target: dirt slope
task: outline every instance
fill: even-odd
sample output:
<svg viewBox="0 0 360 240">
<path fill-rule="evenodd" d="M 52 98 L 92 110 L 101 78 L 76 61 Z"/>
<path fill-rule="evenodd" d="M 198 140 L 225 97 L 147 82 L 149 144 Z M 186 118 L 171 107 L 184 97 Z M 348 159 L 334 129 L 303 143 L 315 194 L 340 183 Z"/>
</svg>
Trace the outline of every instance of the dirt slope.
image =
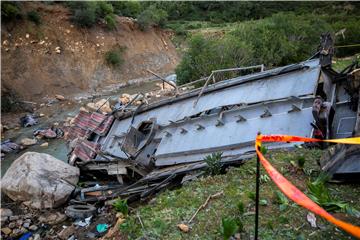
<svg viewBox="0 0 360 240">
<path fill-rule="evenodd" d="M 23 8 L 25 12 L 35 9 L 40 13 L 43 22 L 39 27 L 27 20 L 22 20 L 14 24 L 2 25 L 1 33 L 2 39 L 1 47 L 2 83 L 2 93 L 11 90 L 26 100 L 35 100 L 47 95 L 59 94 L 70 95 L 82 92 L 93 91 L 110 84 L 118 83 L 137 78 L 149 77 L 148 68 L 163 74 L 169 73 L 173 71 L 179 59 L 174 46 L 168 38 L 171 33 L 158 29 L 153 28 L 145 32 L 140 31 L 136 23 L 129 18 L 117 17 L 117 29 L 112 31 L 107 30 L 102 22 L 90 29 L 82 29 L 75 26 L 69 19 L 71 15 L 68 9 L 58 4 L 50 5 L 38 3 L 24 3 Z M 117 46 L 122 46 L 126 48 L 124 55 L 125 64 L 119 69 L 110 68 L 105 62 L 105 53 Z"/>
</svg>

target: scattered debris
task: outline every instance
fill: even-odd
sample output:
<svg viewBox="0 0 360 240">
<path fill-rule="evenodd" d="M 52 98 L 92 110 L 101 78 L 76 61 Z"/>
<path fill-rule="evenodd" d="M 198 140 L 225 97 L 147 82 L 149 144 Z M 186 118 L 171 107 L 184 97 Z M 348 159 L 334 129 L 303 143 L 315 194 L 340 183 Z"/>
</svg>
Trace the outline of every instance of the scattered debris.
<svg viewBox="0 0 360 240">
<path fill-rule="evenodd" d="M 102 233 L 107 231 L 109 226 L 107 225 L 109 224 L 99 224 L 96 226 L 96 230 L 100 233 Z"/>
<path fill-rule="evenodd" d="M 40 129 L 35 130 L 33 134 L 34 136 L 38 136 L 50 139 L 56 138 L 60 138 L 64 136 L 64 132 L 61 128 L 51 127 L 52 128 Z"/>
<path fill-rule="evenodd" d="M 27 127 L 32 126 L 38 124 L 38 122 L 33 115 L 28 114 L 20 118 L 20 123 L 22 127 Z"/>
<path fill-rule="evenodd" d="M 71 205 L 66 208 L 65 213 L 68 217 L 70 217 L 74 219 L 85 219 L 91 217 L 95 214 L 97 210 L 94 206 L 88 205 Z"/>
<path fill-rule="evenodd" d="M 316 228 L 317 228 L 316 219 L 315 215 L 311 212 L 308 212 L 307 217 L 307 221 L 310 223 L 311 227 Z"/>
<path fill-rule="evenodd" d="M 82 227 L 86 227 L 86 226 L 90 225 L 92 216 L 88 217 L 83 220 L 80 220 L 80 219 L 75 222 L 74 221 L 74 225 Z"/>
<path fill-rule="evenodd" d="M 6 140 L 2 142 L 1 143 L 1 152 L 8 153 L 20 150 L 21 148 L 21 146 L 15 143 L 8 139 L 9 140 Z"/>
<path fill-rule="evenodd" d="M 221 196 L 225 193 L 222 191 L 219 192 L 211 195 L 210 194 L 206 200 L 197 210 L 192 216 L 189 220 L 188 223 L 189 225 L 192 222 L 200 210 L 205 208 L 211 199 L 213 199 Z"/>
</svg>

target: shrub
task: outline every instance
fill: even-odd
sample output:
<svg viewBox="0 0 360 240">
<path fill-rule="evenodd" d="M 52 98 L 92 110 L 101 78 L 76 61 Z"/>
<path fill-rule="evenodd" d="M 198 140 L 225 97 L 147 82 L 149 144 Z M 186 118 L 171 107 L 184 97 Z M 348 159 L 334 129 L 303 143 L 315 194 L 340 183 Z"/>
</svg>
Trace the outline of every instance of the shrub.
<svg viewBox="0 0 360 240">
<path fill-rule="evenodd" d="M 38 12 L 34 11 L 31 11 L 27 13 L 27 16 L 28 20 L 32 21 L 33 22 L 37 25 L 40 25 L 41 23 L 41 18 Z"/>
<path fill-rule="evenodd" d="M 101 17 L 102 18 L 111 14 L 113 14 L 114 10 L 112 5 L 103 1 L 99 1 L 98 3 L 97 1 L 96 12 L 97 17 Z"/>
<path fill-rule="evenodd" d="M 114 6 L 114 12 L 119 15 L 123 16 L 132 17 L 136 17 L 140 14 L 142 9 L 141 4 L 137 1 L 115 1 L 110 3 Z"/>
<path fill-rule="evenodd" d="M 74 22 L 81 27 L 91 27 L 96 23 L 97 17 L 96 13 L 97 11 L 97 6 L 96 2 L 68 2 L 68 4 L 73 13 L 73 17 L 72 18 L 73 22 Z"/>
<path fill-rule="evenodd" d="M 158 9 L 154 6 L 156 5 L 152 5 L 149 7 L 139 15 L 137 20 L 141 30 L 145 30 L 149 28 L 149 27 L 153 25 L 157 25 L 163 27 L 165 24 L 167 20 L 167 16 L 168 18 L 167 12 L 161 9 Z"/>
<path fill-rule="evenodd" d="M 116 28 L 116 22 L 115 15 L 113 14 L 110 14 L 106 15 L 104 19 L 108 28 L 108 29 L 112 30 Z"/>
<path fill-rule="evenodd" d="M 129 211 L 128 207 L 127 200 L 123 200 L 119 198 L 119 199 L 116 200 L 113 204 L 113 206 L 117 212 L 120 212 L 126 216 L 128 213 L 128 209 Z"/>
<path fill-rule="evenodd" d="M 206 38 L 201 35 L 194 35 L 189 41 L 189 48 L 184 54 L 182 59 L 175 71 L 177 75 L 177 80 L 180 85 L 205 77 L 211 74 L 211 71 L 218 69 L 247 65 L 252 62 L 251 61 L 253 49 L 249 46 L 239 39 L 230 35 L 225 36 L 223 39 L 211 38 Z M 228 76 L 228 77 L 233 75 L 225 75 L 220 77 Z"/>
<path fill-rule="evenodd" d="M 206 156 L 204 160 L 207 165 L 207 171 L 206 169 L 207 174 L 211 175 L 215 175 L 220 174 L 222 165 L 221 162 L 222 153 L 218 152 L 220 153 L 214 153 L 210 155 Z"/>
<path fill-rule="evenodd" d="M 120 67 L 124 62 L 123 56 L 122 56 L 125 49 L 124 47 L 119 47 L 113 50 L 108 51 L 105 55 L 105 59 L 107 64 L 113 67 Z"/>
<path fill-rule="evenodd" d="M 224 240 L 227 240 L 235 234 L 238 230 L 238 225 L 236 220 L 232 218 L 222 218 L 222 222 L 221 229 L 220 231 L 222 235 Z"/>
<path fill-rule="evenodd" d="M 12 21 L 18 18 L 21 18 L 21 15 L 20 10 L 17 4 L 18 3 L 8 2 L 1 2 L 1 17 L 3 21 L 7 22 Z"/>
</svg>

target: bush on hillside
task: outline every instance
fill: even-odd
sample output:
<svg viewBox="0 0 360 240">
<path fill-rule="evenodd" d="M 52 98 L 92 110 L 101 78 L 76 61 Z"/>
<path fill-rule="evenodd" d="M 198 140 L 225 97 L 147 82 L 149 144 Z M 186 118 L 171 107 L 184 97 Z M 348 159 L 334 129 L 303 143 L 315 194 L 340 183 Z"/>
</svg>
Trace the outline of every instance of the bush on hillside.
<svg viewBox="0 0 360 240">
<path fill-rule="evenodd" d="M 118 14 L 116 15 L 131 17 L 135 18 L 136 17 L 141 13 L 142 9 L 140 2 L 136 1 L 112 1 L 114 2 L 109 2 L 113 5 L 114 9 L 114 13 Z"/>
<path fill-rule="evenodd" d="M 253 65 L 258 64 L 264 64 L 268 67 L 280 66 L 302 61 L 306 59 L 316 52 L 319 41 L 320 34 L 332 30 L 331 26 L 321 19 L 312 15 L 300 17 L 290 14 L 285 14 L 281 13 L 265 19 L 240 23 L 236 29 L 231 32 L 225 34 L 224 38 L 207 38 L 199 36 L 195 36 L 190 39 L 188 50 L 184 53 L 183 58 L 176 70 L 177 76 L 177 80 L 182 84 L 210 75 L 211 71 L 218 69 Z M 232 77 L 230 74 L 226 77 Z"/>
<path fill-rule="evenodd" d="M 41 18 L 38 12 L 34 11 L 31 11 L 27 13 L 27 16 L 28 20 L 32 21 L 33 22 L 37 25 L 40 25 L 41 23 Z"/>
<path fill-rule="evenodd" d="M 9 22 L 21 17 L 20 9 L 17 3 L 13 2 L 3 2 L 2 0 L 1 5 L 1 19 L 5 22 Z"/>
<path fill-rule="evenodd" d="M 225 36 L 223 39 L 211 38 L 206 38 L 201 35 L 194 35 L 189 42 L 189 46 L 188 50 L 184 55 L 180 63 L 176 69 L 177 81 L 180 84 L 184 84 L 201 78 L 210 75 L 212 70 L 249 65 L 252 61 L 253 53 L 252 49 L 241 40 L 230 35 Z M 232 77 L 231 75 L 226 77 Z"/>
<path fill-rule="evenodd" d="M 167 20 L 168 14 L 167 16 L 167 12 L 161 9 L 156 8 L 155 5 L 152 5 L 144 11 L 138 16 L 137 20 L 141 30 L 145 30 L 149 28 L 150 26 L 155 25 L 162 27 L 164 26 Z"/>
<path fill-rule="evenodd" d="M 74 23 L 81 27 L 91 27 L 96 23 L 97 17 L 97 6 L 96 2 L 67 2 L 68 6 L 69 6 L 73 13 L 72 19 Z"/>
<path fill-rule="evenodd" d="M 115 29 L 116 27 L 116 22 L 115 15 L 113 14 L 109 14 L 107 15 L 106 15 L 104 19 L 106 23 L 108 29 L 111 30 Z"/>
<path fill-rule="evenodd" d="M 124 63 L 123 54 L 125 50 L 125 48 L 123 47 L 117 47 L 112 50 L 108 51 L 105 55 L 105 60 L 108 65 L 112 67 L 122 67 L 120 66 Z"/>
</svg>

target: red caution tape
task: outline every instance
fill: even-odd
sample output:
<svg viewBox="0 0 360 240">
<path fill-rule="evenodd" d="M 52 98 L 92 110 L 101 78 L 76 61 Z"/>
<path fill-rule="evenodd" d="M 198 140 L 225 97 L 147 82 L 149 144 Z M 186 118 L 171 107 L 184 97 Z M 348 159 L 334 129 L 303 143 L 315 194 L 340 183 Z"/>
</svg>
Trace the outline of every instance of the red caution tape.
<svg viewBox="0 0 360 240">
<path fill-rule="evenodd" d="M 325 210 L 315 203 L 295 186 L 285 178 L 282 174 L 277 171 L 263 155 L 259 150 L 261 145 L 261 141 L 268 142 L 318 142 L 323 140 L 316 139 L 300 137 L 296 136 L 280 135 L 258 135 L 256 139 L 255 146 L 256 151 L 261 163 L 271 178 L 282 192 L 289 198 L 299 205 L 322 217 L 328 221 L 332 223 L 346 231 L 352 235 L 360 239 L 360 227 L 353 225 L 335 218 Z M 323 141 L 330 142 L 349 144 L 360 144 L 360 137 L 355 138 L 340 139 L 328 140 Z"/>
</svg>

